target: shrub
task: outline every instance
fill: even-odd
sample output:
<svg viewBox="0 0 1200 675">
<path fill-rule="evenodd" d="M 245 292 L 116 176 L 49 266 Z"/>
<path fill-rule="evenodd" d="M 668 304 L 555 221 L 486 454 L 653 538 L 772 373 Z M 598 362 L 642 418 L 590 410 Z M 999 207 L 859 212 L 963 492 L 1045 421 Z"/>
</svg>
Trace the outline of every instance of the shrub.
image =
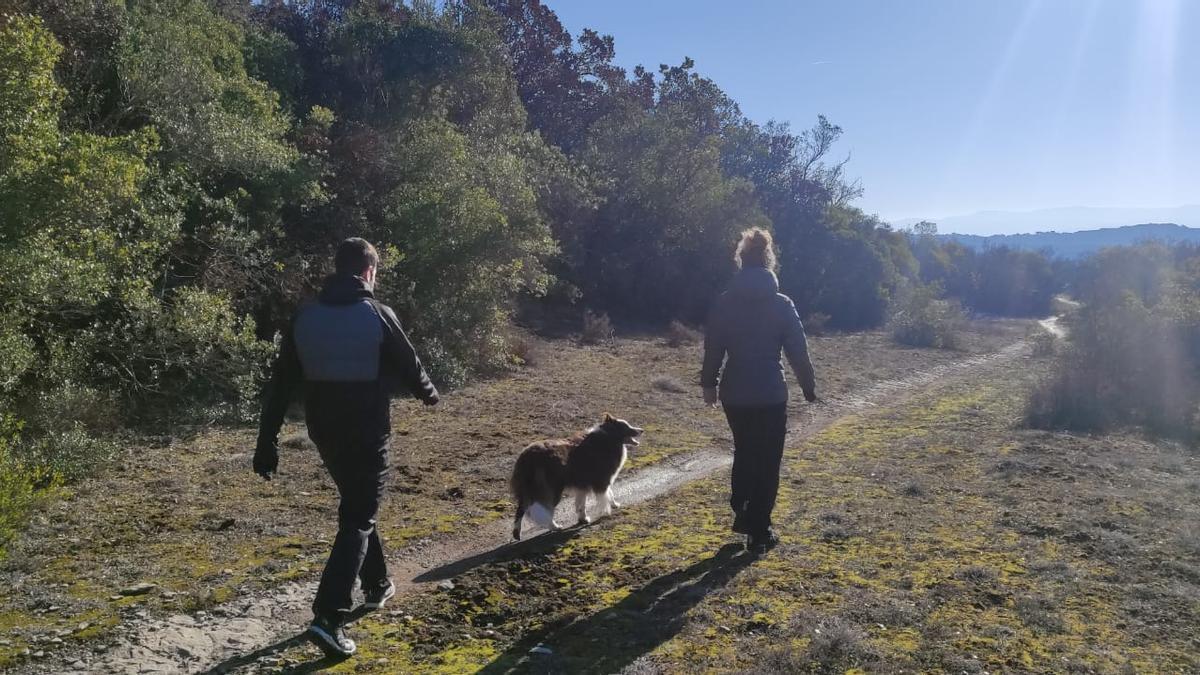
<svg viewBox="0 0 1200 675">
<path fill-rule="evenodd" d="M 806 334 L 812 336 L 821 336 L 826 334 L 829 323 L 831 319 L 831 315 L 821 312 L 815 312 L 806 316 L 802 321 Z"/>
<path fill-rule="evenodd" d="M 22 461 L 15 451 L 14 445 L 19 442 L 22 423 L 9 416 L 0 414 L 0 559 L 4 558 L 7 545 L 24 525 L 29 512 L 37 500 L 39 489 L 46 487 L 53 482 L 47 471 L 35 468 Z"/>
<path fill-rule="evenodd" d="M 1039 326 L 1031 330 L 1028 339 L 1032 347 L 1032 354 L 1037 357 L 1051 356 L 1056 352 L 1057 344 L 1057 338 L 1049 331 Z"/>
<path fill-rule="evenodd" d="M 1200 321 L 1187 309 L 1188 297 L 1177 297 L 1184 305 L 1167 299 L 1151 307 L 1130 292 L 1118 305 L 1092 304 L 1082 309 L 1072 328 L 1072 342 L 1053 373 L 1035 387 L 1028 402 L 1026 422 L 1034 428 L 1100 432 L 1123 426 L 1139 427 L 1154 435 L 1193 439 L 1200 431 L 1197 422 L 1197 401 L 1200 394 L 1197 347 L 1200 343 Z"/>
<path fill-rule="evenodd" d="M 957 304 L 951 301 L 938 298 L 936 288 L 931 286 L 914 286 L 903 291 L 894 308 L 894 312 L 889 323 L 889 328 L 894 340 L 900 344 L 917 347 L 932 347 L 944 349 L 955 349 L 961 341 L 959 336 L 965 317 Z"/>
<path fill-rule="evenodd" d="M 694 330 L 678 320 L 672 320 L 667 328 L 666 341 L 669 347 L 678 347 L 697 343 L 701 337 L 698 331 Z"/>
<path fill-rule="evenodd" d="M 533 341 L 527 336 L 519 333 L 509 333 L 508 340 L 509 352 L 515 365 L 522 366 L 530 366 L 536 364 L 536 348 Z"/>
<path fill-rule="evenodd" d="M 583 325 L 580 340 L 583 344 L 591 344 L 610 343 L 614 340 L 615 334 L 610 319 L 606 313 L 597 314 L 588 309 L 583 315 Z"/>
<path fill-rule="evenodd" d="M 651 383 L 654 388 L 663 391 L 673 393 L 685 393 L 687 390 L 679 380 L 673 377 L 667 376 L 660 376 L 654 378 Z"/>
</svg>

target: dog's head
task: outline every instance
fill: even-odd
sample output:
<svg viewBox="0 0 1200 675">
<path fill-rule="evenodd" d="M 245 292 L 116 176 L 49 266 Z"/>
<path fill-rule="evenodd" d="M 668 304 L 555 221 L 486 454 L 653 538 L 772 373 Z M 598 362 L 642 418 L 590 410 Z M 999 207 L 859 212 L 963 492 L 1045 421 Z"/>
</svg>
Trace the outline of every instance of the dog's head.
<svg viewBox="0 0 1200 675">
<path fill-rule="evenodd" d="M 623 443 L 636 446 L 640 444 L 637 438 L 643 433 L 644 429 L 633 426 L 625 420 L 616 418 L 606 412 L 603 420 L 599 426 L 599 429 L 610 435 L 621 438 Z"/>
</svg>

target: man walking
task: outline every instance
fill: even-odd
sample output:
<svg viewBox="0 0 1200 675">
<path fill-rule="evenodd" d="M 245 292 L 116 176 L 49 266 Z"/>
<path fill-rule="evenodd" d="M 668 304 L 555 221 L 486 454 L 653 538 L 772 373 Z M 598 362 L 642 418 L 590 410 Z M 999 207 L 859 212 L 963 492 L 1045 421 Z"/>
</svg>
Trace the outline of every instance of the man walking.
<svg viewBox="0 0 1200 675">
<path fill-rule="evenodd" d="M 307 430 L 339 491 L 338 531 L 313 604 L 314 619 L 306 634 L 329 655 L 351 656 L 357 648 L 342 626 L 352 607 L 352 593 L 356 580 L 361 581 L 367 610 L 380 608 L 396 591 L 389 577 L 376 520 L 388 472 L 388 447 L 390 436 L 389 393 L 404 388 L 427 405 L 437 405 L 439 397 L 392 309 L 374 299 L 373 291 L 379 258 L 376 249 L 362 238 L 350 238 L 340 243 L 335 256 L 335 273 L 327 278 L 317 301 L 299 309 L 285 335 L 266 396 L 253 463 L 254 471 L 269 481 L 278 466 L 278 434 L 293 393 L 303 382 Z"/>
</svg>

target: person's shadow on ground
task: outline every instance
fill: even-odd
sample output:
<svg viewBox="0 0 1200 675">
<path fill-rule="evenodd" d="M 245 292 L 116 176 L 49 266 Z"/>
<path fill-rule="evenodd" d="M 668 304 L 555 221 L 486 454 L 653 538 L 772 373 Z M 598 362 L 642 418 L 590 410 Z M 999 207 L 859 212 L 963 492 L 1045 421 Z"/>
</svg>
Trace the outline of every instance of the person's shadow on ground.
<svg viewBox="0 0 1200 675">
<path fill-rule="evenodd" d="M 686 613 L 712 592 L 723 587 L 758 557 L 744 551 L 742 544 L 727 544 L 711 556 L 688 567 L 656 578 L 611 607 L 569 623 L 551 626 L 526 636 L 478 672 L 489 674 L 516 672 L 617 672 L 677 634 L 686 623 Z M 559 546 L 577 534 L 571 530 L 543 535 L 515 545 L 511 544 L 430 571 L 422 581 L 444 578 L 487 562 Z M 214 675 L 233 672 L 308 642 L 302 633 L 246 654 L 229 659 L 205 671 L 203 675 Z M 279 672 L 296 674 L 318 672 L 345 660 L 337 657 L 326 657 L 282 668 Z M 352 622 L 368 612 L 360 607 L 347 618 Z"/>
<path fill-rule="evenodd" d="M 479 672 L 490 675 L 513 672 L 618 672 L 640 657 L 676 635 L 686 625 L 686 613 L 711 593 L 723 587 L 758 557 L 744 551 L 742 544 L 727 544 L 712 556 L 688 567 L 654 579 L 613 606 L 564 625 L 552 626 L 529 635 L 507 650 Z"/>
<path fill-rule="evenodd" d="M 482 565 L 519 557 L 540 554 L 559 547 L 579 534 L 583 528 L 576 526 L 561 530 L 544 533 L 524 540 L 508 542 L 486 552 L 480 553 L 431 569 L 414 578 L 413 582 L 424 583 L 452 578 Z M 303 632 L 246 654 L 230 658 L 202 672 L 201 675 L 216 675 L 233 672 L 310 642 Z M 344 658 L 328 656 L 282 668 L 279 672 L 296 674 L 317 672 L 342 662 Z M 369 612 L 360 606 L 348 615 L 347 624 L 352 623 Z"/>
</svg>

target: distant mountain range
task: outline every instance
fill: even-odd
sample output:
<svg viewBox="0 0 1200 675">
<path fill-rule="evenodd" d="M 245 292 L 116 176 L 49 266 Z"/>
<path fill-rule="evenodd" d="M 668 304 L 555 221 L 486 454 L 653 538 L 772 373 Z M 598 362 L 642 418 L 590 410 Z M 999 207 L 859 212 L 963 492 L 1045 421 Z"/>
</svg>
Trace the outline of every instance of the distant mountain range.
<svg viewBox="0 0 1200 675">
<path fill-rule="evenodd" d="M 941 234 L 939 238 L 957 241 L 970 248 L 981 249 L 1003 246 L 1016 249 L 1035 250 L 1049 250 L 1055 257 L 1070 258 L 1084 257 L 1106 247 L 1136 244 L 1147 241 L 1157 241 L 1169 244 L 1185 242 L 1200 245 L 1200 228 L 1188 227 L 1172 223 L 1149 223 L 1144 224 L 1070 232 L 1044 232 L 1021 234 L 984 236 L 957 234 Z"/>
<path fill-rule="evenodd" d="M 1141 223 L 1174 223 L 1189 227 L 1200 228 L 1200 204 L 1165 208 L 1117 208 L 1069 207 L 1020 212 L 1008 211 L 985 211 L 972 214 L 939 218 L 912 218 L 892 221 L 897 227 L 906 228 L 922 220 L 936 222 L 940 233 L 983 235 L 1045 232 L 1070 232 L 1111 228 Z"/>
</svg>

